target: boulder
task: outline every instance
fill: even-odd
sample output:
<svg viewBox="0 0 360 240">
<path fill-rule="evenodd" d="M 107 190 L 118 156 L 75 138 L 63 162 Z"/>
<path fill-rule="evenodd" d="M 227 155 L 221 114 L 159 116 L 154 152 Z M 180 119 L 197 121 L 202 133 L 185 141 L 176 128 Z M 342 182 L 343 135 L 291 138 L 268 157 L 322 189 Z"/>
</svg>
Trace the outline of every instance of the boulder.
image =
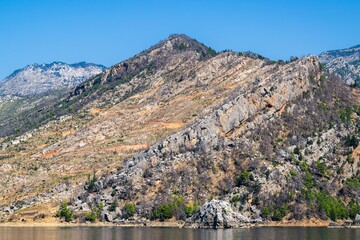
<svg viewBox="0 0 360 240">
<path fill-rule="evenodd" d="M 114 212 L 111 212 L 104 208 L 104 209 L 101 213 L 100 215 L 101 219 L 106 221 L 109 222 L 113 222 L 113 221 L 115 218 L 116 217 Z"/>
<path fill-rule="evenodd" d="M 122 214 L 121 208 L 117 207 L 116 206 L 115 213 L 117 216 L 121 216 Z"/>
<path fill-rule="evenodd" d="M 104 215 L 104 219 L 108 222 L 112 222 L 113 221 L 115 216 L 114 217 L 114 213 L 110 212 L 105 212 Z"/>
<path fill-rule="evenodd" d="M 229 202 L 218 200 L 213 200 L 206 203 L 201 207 L 199 211 L 186 221 L 185 227 L 202 228 L 215 228 L 213 229 L 222 228 L 238 228 L 247 226 L 252 221 L 236 211 L 234 211 Z"/>
<path fill-rule="evenodd" d="M 353 222 L 352 220 L 344 220 L 343 225 L 343 227 L 347 227 L 348 228 L 352 226 Z"/>
<path fill-rule="evenodd" d="M 101 181 L 96 181 L 95 184 L 95 190 L 97 191 L 101 191 L 104 187 L 103 182 Z"/>
<path fill-rule="evenodd" d="M 360 226 L 360 214 L 356 214 L 354 221 L 353 225 L 354 224 L 356 226 Z"/>
<path fill-rule="evenodd" d="M 339 223 L 331 221 L 328 226 L 328 228 L 338 228 L 342 227 Z"/>
<path fill-rule="evenodd" d="M 80 207 L 80 210 L 85 211 L 91 211 L 91 209 L 88 205 L 87 203 L 83 203 Z"/>
</svg>

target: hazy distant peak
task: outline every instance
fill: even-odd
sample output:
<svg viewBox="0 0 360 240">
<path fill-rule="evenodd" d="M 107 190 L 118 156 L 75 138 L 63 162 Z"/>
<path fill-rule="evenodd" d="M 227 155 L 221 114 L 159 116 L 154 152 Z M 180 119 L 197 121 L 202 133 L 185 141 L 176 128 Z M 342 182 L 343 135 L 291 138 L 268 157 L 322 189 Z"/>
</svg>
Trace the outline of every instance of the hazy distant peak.
<svg viewBox="0 0 360 240">
<path fill-rule="evenodd" d="M 360 84 L 360 45 L 356 45 L 356 46 L 344 49 L 327 51 L 320 54 L 319 57 L 320 61 L 332 72 L 336 73 L 345 82 L 350 85 L 355 84 Z"/>
<path fill-rule="evenodd" d="M 15 71 L 1 82 L 0 83 L 0 95 L 18 95 L 23 96 L 41 94 L 53 90 L 59 90 L 73 87 L 81 83 L 91 77 L 102 72 L 105 68 L 105 66 L 91 63 L 81 62 L 73 64 L 69 64 L 58 61 L 47 64 L 37 64 L 37 63 L 29 65 L 21 69 Z"/>
</svg>

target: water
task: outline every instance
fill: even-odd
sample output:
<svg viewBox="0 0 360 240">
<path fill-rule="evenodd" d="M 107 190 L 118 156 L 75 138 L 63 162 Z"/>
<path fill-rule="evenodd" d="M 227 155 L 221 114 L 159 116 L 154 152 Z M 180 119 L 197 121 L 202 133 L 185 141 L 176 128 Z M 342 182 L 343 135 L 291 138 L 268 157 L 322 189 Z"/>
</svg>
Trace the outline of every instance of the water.
<svg viewBox="0 0 360 240">
<path fill-rule="evenodd" d="M 360 229 L 338 229 L 293 227 L 272 227 L 244 229 L 227 229 L 223 230 L 195 229 L 163 228 L 127 227 L 60 227 L 0 227 L 0 240 L 206 240 L 233 240 L 237 239 L 242 240 L 323 240 L 360 240 Z"/>
</svg>

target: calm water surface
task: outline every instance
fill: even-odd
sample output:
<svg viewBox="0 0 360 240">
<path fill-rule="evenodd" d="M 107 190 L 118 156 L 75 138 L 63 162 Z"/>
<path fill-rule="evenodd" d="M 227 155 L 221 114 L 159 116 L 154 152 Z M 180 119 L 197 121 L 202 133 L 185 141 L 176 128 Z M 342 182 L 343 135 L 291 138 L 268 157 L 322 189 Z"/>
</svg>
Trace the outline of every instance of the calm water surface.
<svg viewBox="0 0 360 240">
<path fill-rule="evenodd" d="M 243 229 L 208 230 L 196 229 L 160 228 L 152 228 L 130 227 L 123 228 L 119 227 L 82 227 L 70 228 L 34 227 L 0 227 L 0 240 L 206 240 L 233 240 L 237 239 L 242 240 L 253 240 L 257 239 L 266 240 L 360 240 L 360 229 L 337 229 L 293 227 L 275 227 Z"/>
</svg>

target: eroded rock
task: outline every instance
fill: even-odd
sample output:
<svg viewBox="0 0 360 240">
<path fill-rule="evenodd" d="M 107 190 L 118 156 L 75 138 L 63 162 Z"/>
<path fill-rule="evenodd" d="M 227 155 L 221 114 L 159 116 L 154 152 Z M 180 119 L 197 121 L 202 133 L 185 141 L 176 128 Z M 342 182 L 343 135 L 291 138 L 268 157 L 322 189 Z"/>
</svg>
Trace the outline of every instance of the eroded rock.
<svg viewBox="0 0 360 240">
<path fill-rule="evenodd" d="M 213 229 L 222 228 L 235 228 L 244 227 L 249 225 L 251 221 L 250 219 L 245 217 L 241 214 L 233 209 L 229 203 L 225 201 L 217 200 L 212 200 L 211 202 L 205 203 L 195 215 L 186 221 L 186 227 L 203 228 L 215 228 Z"/>
</svg>

